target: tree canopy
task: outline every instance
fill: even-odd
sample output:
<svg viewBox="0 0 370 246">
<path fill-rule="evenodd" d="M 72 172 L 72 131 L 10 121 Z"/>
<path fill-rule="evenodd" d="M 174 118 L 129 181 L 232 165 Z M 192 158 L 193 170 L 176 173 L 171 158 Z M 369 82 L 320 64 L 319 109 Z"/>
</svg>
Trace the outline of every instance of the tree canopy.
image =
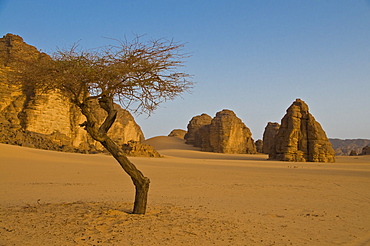
<svg viewBox="0 0 370 246">
<path fill-rule="evenodd" d="M 41 55 L 25 62 L 20 77 L 28 85 L 45 90 L 60 90 L 71 99 L 73 103 L 78 104 L 89 98 L 111 97 L 122 106 L 136 112 L 144 112 L 149 114 L 154 110 L 164 101 L 173 99 L 191 88 L 193 84 L 190 80 L 191 76 L 177 70 L 184 65 L 187 54 L 180 53 L 184 45 L 166 39 L 150 40 L 142 43 L 137 36 L 132 42 L 116 40 L 119 45 L 111 45 L 89 50 L 81 50 L 77 44 L 68 49 L 59 50 L 50 57 L 46 55 Z"/>
</svg>

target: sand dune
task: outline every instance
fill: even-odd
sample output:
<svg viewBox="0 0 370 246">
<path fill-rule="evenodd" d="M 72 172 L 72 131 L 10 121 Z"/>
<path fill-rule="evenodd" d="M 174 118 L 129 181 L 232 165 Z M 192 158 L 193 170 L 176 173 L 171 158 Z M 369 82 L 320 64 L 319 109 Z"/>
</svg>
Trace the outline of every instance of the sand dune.
<svg viewBox="0 0 370 246">
<path fill-rule="evenodd" d="M 53 152 L 0 144 L 0 245 L 370 245 L 370 156 L 348 157 L 338 157 L 335 164 L 315 163 L 295 163 L 268 161 L 266 155 L 231 155 L 201 152 L 196 148 L 186 145 L 182 139 L 166 137 L 158 137 L 147 140 L 165 157 L 161 158 L 130 158 L 151 180 L 148 215 L 130 215 L 134 193 L 134 189 L 130 179 L 121 169 L 112 157 L 104 155 L 88 155 Z"/>
<path fill-rule="evenodd" d="M 240 160 L 266 160 L 268 155 L 251 155 L 243 154 L 245 155 L 239 154 L 226 154 L 218 153 L 204 152 L 200 151 L 200 148 L 194 147 L 190 145 L 184 144 L 184 140 L 179 138 L 173 137 L 160 136 L 158 137 L 154 137 L 144 142 L 151 145 L 163 155 L 167 157 L 175 157 L 197 159 L 217 159 Z"/>
</svg>

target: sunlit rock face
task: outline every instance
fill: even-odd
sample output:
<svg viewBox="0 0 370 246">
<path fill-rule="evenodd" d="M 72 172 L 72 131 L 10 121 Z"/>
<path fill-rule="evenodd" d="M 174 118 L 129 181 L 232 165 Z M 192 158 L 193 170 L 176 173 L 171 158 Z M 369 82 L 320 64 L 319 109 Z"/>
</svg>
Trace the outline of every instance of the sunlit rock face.
<svg viewBox="0 0 370 246">
<path fill-rule="evenodd" d="M 250 130 L 236 115 L 233 111 L 225 109 L 217 113 L 213 119 L 209 116 L 205 114 L 193 117 L 188 126 L 187 143 L 192 144 L 197 147 L 199 147 L 204 151 L 224 153 L 252 154 L 256 153 L 256 147 Z"/>
<path fill-rule="evenodd" d="M 236 115 L 233 111 L 229 110 L 222 110 L 216 114 L 211 123 L 210 128 L 210 145 L 214 152 L 223 153 L 252 154 L 256 153 L 256 148 L 254 142 L 252 138 L 252 134 L 250 130 Z"/>
<path fill-rule="evenodd" d="M 269 153 L 269 158 L 272 159 L 285 161 L 304 162 L 335 162 L 335 153 L 324 131 L 321 126 L 309 112 L 308 106 L 303 100 L 298 99 L 286 110 L 286 115 L 282 118 L 280 127 L 275 138 L 275 141 Z"/>
<path fill-rule="evenodd" d="M 21 37 L 7 33 L 0 41 L 0 122 L 2 125 L 2 136 L 11 130 L 21 130 L 17 132 L 33 132 L 45 135 L 56 144 L 65 145 L 82 150 L 103 149 L 100 144 L 92 140 L 84 129 L 79 126 L 85 121 L 85 117 L 81 114 L 80 110 L 58 91 L 50 92 L 46 94 L 34 88 L 29 87 L 20 83 L 15 83 L 9 79 L 10 71 L 17 68 L 21 60 L 25 60 L 32 56 L 47 55 L 41 53 L 34 47 L 25 43 Z M 120 105 L 114 105 L 118 111 L 117 119 L 108 133 L 111 138 L 120 145 L 124 144 L 130 141 L 142 141 L 144 136 L 141 130 L 130 113 L 119 106 Z M 106 112 L 95 102 L 96 105 L 92 107 L 97 115 L 97 119 L 102 122 L 106 116 Z M 8 135 L 2 139 L 9 139 Z"/>
<path fill-rule="evenodd" d="M 171 137 L 176 137 L 182 139 L 184 139 L 187 132 L 186 130 L 180 129 L 176 129 L 172 130 L 168 136 Z"/>
</svg>

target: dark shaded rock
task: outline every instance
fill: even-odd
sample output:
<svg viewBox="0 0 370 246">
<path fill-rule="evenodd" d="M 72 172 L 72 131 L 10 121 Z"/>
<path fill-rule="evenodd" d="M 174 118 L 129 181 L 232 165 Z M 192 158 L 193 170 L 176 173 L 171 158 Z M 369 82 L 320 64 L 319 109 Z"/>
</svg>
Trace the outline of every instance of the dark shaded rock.
<svg viewBox="0 0 370 246">
<path fill-rule="evenodd" d="M 199 133 L 199 129 L 202 127 L 211 123 L 212 119 L 209 115 L 205 114 L 201 114 L 201 115 L 193 117 L 188 124 L 187 128 L 188 130 L 184 137 L 185 141 L 186 144 L 190 144 L 195 146 L 196 147 L 201 147 L 202 145 L 202 141 Z"/>
<path fill-rule="evenodd" d="M 303 162 L 309 161 L 310 162 L 335 162 L 335 153 L 324 131 L 321 126 L 309 112 L 308 106 L 303 100 L 297 99 L 287 110 L 286 114 L 281 121 L 281 125 L 275 139 L 274 145 L 273 145 L 269 154 L 269 158 L 277 160 Z"/>
<path fill-rule="evenodd" d="M 370 155 L 370 146 L 365 146 L 362 150 L 361 155 Z"/>
<path fill-rule="evenodd" d="M 255 140 L 256 151 L 259 153 L 263 153 L 263 144 L 264 146 L 263 140 L 259 139 L 256 141 Z"/>
<path fill-rule="evenodd" d="M 198 132 L 199 134 L 200 141 L 201 143 L 200 147 L 202 151 L 203 151 L 213 152 L 213 149 L 210 144 L 210 129 L 211 125 L 205 125 L 201 127 L 200 127 Z"/>
<path fill-rule="evenodd" d="M 55 136 L 51 135 L 50 136 L 38 133 L 25 130 L 21 128 L 11 128 L 9 124 L 0 123 L 0 143 L 15 145 L 26 147 L 49 150 L 66 152 L 85 153 L 85 151 L 81 149 L 75 148 L 70 145 L 66 145 L 61 141 L 57 142 L 52 140 Z"/>
<path fill-rule="evenodd" d="M 262 153 L 269 154 L 271 148 L 274 144 L 276 135 L 280 127 L 280 124 L 275 122 L 276 123 L 268 122 L 267 126 L 265 128 L 263 135 L 263 146 Z"/>
<path fill-rule="evenodd" d="M 351 153 L 350 151 L 349 156 L 357 156 L 357 152 L 355 150 L 351 150 Z"/>
</svg>

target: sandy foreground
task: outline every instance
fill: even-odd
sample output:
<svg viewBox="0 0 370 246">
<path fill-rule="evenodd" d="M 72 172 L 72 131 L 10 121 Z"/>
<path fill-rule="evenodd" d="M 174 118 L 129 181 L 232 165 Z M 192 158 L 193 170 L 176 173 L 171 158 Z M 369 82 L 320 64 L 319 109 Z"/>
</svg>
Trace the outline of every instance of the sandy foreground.
<svg viewBox="0 0 370 246">
<path fill-rule="evenodd" d="M 266 155 L 233 155 L 201 152 L 196 148 L 186 145 L 181 139 L 168 137 L 157 137 L 146 141 L 155 147 L 165 157 L 161 158 L 130 158 L 145 175 L 151 179 L 148 210 L 147 215 L 134 215 L 130 213 L 133 206 L 134 188 L 130 179 L 112 157 L 104 155 L 87 155 L 55 152 L 0 144 L 0 245 L 370 245 L 370 156 L 346 157 L 337 157 L 337 163 L 296 163 L 268 161 Z"/>
</svg>

